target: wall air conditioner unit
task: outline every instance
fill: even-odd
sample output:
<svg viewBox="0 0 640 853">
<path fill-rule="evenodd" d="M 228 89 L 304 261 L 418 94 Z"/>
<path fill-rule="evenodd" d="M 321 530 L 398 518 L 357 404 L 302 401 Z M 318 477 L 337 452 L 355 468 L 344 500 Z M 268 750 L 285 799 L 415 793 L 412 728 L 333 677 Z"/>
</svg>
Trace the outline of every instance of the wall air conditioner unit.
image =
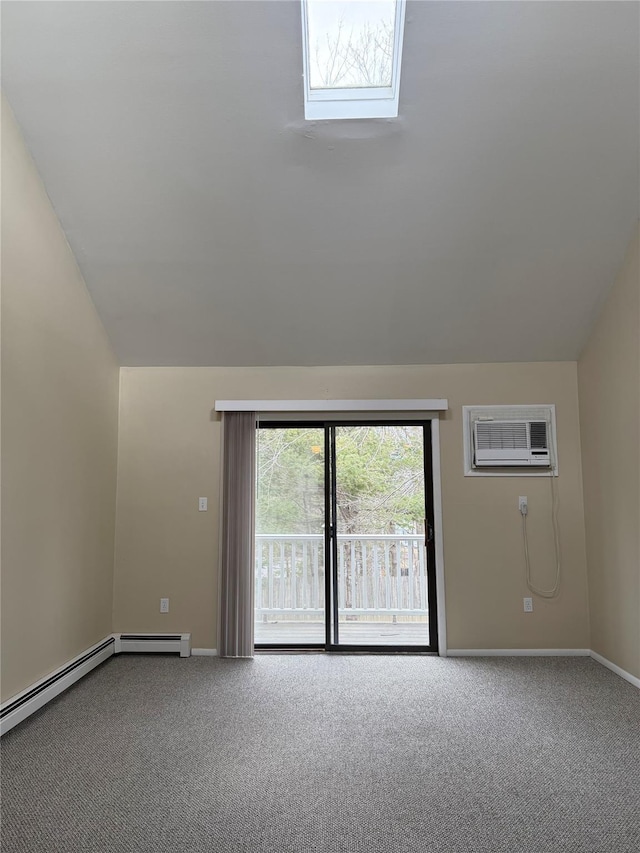
<svg viewBox="0 0 640 853">
<path fill-rule="evenodd" d="M 492 467 L 526 467 L 551 468 L 551 463 L 549 425 L 546 420 L 532 420 L 526 419 L 516 420 L 480 419 L 473 422 L 473 468 Z"/>
</svg>

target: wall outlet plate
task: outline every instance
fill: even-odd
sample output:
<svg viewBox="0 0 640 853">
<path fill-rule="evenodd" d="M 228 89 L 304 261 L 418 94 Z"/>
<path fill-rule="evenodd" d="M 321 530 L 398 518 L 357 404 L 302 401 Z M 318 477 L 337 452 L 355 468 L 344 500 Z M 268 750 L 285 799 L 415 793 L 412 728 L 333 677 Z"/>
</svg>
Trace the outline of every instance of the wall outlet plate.
<svg viewBox="0 0 640 853">
<path fill-rule="evenodd" d="M 163 613 L 168 613 L 169 611 L 169 599 L 167 598 L 161 598 L 160 601 L 160 612 Z"/>
<path fill-rule="evenodd" d="M 208 498 L 206 497 L 200 497 L 198 507 L 199 511 L 207 511 L 208 507 Z"/>
<path fill-rule="evenodd" d="M 523 600 L 523 606 L 524 612 L 533 612 L 533 601 L 532 597 L 524 597 Z"/>
</svg>

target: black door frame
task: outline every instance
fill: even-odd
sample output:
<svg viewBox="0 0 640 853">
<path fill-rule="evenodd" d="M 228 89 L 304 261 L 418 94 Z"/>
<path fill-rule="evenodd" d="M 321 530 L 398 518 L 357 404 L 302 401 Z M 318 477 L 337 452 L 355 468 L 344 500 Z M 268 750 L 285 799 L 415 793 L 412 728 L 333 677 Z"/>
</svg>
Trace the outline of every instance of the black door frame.
<svg viewBox="0 0 640 853">
<path fill-rule="evenodd" d="M 364 419 L 338 420 L 317 420 L 260 421 L 259 429 L 311 428 L 324 430 L 325 554 L 325 642 L 297 644 L 278 643 L 256 644 L 255 650 L 312 651 L 323 651 L 337 653 L 389 654 L 438 654 L 438 629 L 433 461 L 432 420 L 393 419 L 377 420 Z M 427 587 L 429 644 L 405 646 L 343 644 L 339 642 L 337 572 L 337 513 L 335 428 L 343 426 L 421 426 L 423 430 L 423 448 L 425 511 L 425 542 L 427 566 Z M 337 636 L 338 642 L 332 641 Z"/>
</svg>

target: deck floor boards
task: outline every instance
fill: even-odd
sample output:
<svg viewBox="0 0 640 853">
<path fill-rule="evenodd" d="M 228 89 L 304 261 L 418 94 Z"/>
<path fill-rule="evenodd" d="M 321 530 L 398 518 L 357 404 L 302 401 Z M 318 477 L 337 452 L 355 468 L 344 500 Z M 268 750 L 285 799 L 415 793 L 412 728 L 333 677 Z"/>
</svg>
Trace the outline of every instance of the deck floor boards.
<svg viewBox="0 0 640 853">
<path fill-rule="evenodd" d="M 339 640 L 342 645 L 379 645 L 398 646 L 429 645 L 428 623 L 401 623 L 395 624 L 379 622 L 339 623 Z M 255 644 L 271 644 L 278 643 L 289 644 L 324 643 L 324 622 L 282 622 L 257 623 L 255 631 Z"/>
</svg>

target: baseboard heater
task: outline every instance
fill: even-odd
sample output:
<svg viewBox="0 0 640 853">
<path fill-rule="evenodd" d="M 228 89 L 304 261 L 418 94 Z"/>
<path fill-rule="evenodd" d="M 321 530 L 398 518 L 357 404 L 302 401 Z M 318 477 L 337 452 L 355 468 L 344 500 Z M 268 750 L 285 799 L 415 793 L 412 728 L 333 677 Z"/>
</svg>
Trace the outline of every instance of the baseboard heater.
<svg viewBox="0 0 640 853">
<path fill-rule="evenodd" d="M 176 653 L 183 657 L 189 657 L 191 653 L 191 634 L 124 634 L 114 634 L 115 654 L 124 653 Z"/>
<path fill-rule="evenodd" d="M 20 722 L 46 704 L 100 664 L 114 654 L 115 641 L 111 636 L 34 684 L 4 703 L 0 709 L 0 735 L 8 731 Z"/>
<path fill-rule="evenodd" d="M 112 634 L 67 663 L 5 702 L 0 708 L 0 735 L 4 734 L 71 686 L 114 654 L 127 653 L 174 653 L 184 657 L 191 656 L 191 633 L 185 634 Z"/>
</svg>

